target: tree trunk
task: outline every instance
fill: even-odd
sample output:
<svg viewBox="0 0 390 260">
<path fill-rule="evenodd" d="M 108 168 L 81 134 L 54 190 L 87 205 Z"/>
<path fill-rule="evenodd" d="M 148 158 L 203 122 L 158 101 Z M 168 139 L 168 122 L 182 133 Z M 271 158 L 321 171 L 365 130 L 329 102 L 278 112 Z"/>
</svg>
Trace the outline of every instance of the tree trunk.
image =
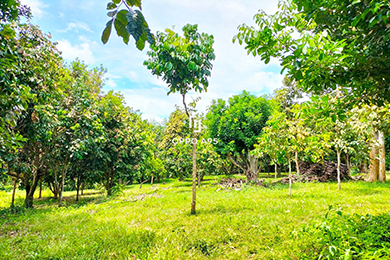
<svg viewBox="0 0 390 260">
<path fill-rule="evenodd" d="M 291 165 L 291 160 L 289 157 L 288 161 L 289 165 L 289 197 L 291 197 L 292 180 Z"/>
<path fill-rule="evenodd" d="M 247 154 L 249 164 L 249 168 L 247 172 L 247 179 L 250 181 L 257 181 L 258 177 L 258 159 L 255 155 L 251 155 L 249 150 L 248 149 Z"/>
<path fill-rule="evenodd" d="M 192 197 L 191 210 L 191 214 L 196 214 L 196 180 L 197 176 L 196 157 L 196 142 L 192 142 L 192 154 L 193 164 L 192 183 Z M 193 127 L 193 132 L 192 134 L 193 138 L 196 138 L 195 130 Z M 192 124 L 194 127 L 194 119 L 192 119 Z"/>
<path fill-rule="evenodd" d="M 79 193 L 80 187 L 78 184 L 76 188 L 77 189 L 76 198 L 76 202 L 80 201 L 79 200 Z"/>
<path fill-rule="evenodd" d="M 63 198 L 64 187 L 66 175 L 68 167 L 68 162 L 69 158 L 68 156 L 65 160 L 64 169 L 64 171 L 62 175 L 61 186 L 60 191 L 60 195 L 59 200 L 58 207 L 61 207 L 62 206 Z"/>
<path fill-rule="evenodd" d="M 76 202 L 80 201 L 79 200 L 79 196 L 81 183 L 81 178 L 79 173 L 77 177 L 76 190 Z"/>
<path fill-rule="evenodd" d="M 196 161 L 196 142 L 192 142 L 192 159 L 193 164 L 192 181 L 192 194 L 191 211 L 191 215 L 196 214 L 196 184 L 197 184 L 196 180 L 197 176 Z M 192 128 L 192 138 L 195 139 L 196 137 L 194 119 L 192 118 L 190 118 L 190 114 L 189 114 L 185 100 L 185 93 L 182 94 L 183 99 L 183 103 L 185 110 L 186 113 L 193 127 Z"/>
<path fill-rule="evenodd" d="M 28 174 L 26 174 L 24 182 L 26 191 L 25 206 L 27 208 L 33 208 L 33 197 L 38 184 L 38 177 L 37 179 L 38 172 L 37 174 L 38 170 L 37 168 L 36 170 L 33 174 L 33 179 L 31 184 L 30 181 L 30 177 L 32 177 Z"/>
<path fill-rule="evenodd" d="M 151 180 L 151 185 L 153 185 L 153 183 L 154 177 L 152 173 Z"/>
<path fill-rule="evenodd" d="M 53 187 L 54 186 L 52 191 L 53 193 L 54 199 L 57 199 L 58 198 L 60 186 L 58 182 L 58 162 L 56 162 L 54 169 L 54 183 Z"/>
<path fill-rule="evenodd" d="M 13 185 L 13 189 L 11 201 L 11 208 L 15 207 L 14 206 L 15 198 L 15 196 L 17 185 L 18 180 L 14 179 L 12 179 Z"/>
<path fill-rule="evenodd" d="M 379 181 L 383 183 L 387 182 L 386 181 L 386 162 L 385 157 L 386 159 L 385 144 L 385 138 L 383 132 L 380 131 L 378 134 L 379 140 L 379 145 L 380 143 L 379 150 Z"/>
<path fill-rule="evenodd" d="M 370 164 L 369 169 L 370 169 L 368 181 L 373 182 L 378 180 L 379 176 L 379 158 L 378 160 L 379 155 L 379 151 L 378 147 L 376 143 L 373 143 L 371 148 L 370 157 Z M 377 141 L 378 139 L 378 135 L 379 134 L 375 133 L 374 137 Z"/>
<path fill-rule="evenodd" d="M 278 172 L 278 167 L 276 162 L 275 164 L 275 180 L 277 180 Z"/>
<path fill-rule="evenodd" d="M 295 158 L 296 168 L 296 173 L 299 177 L 300 173 L 299 164 L 298 157 L 298 153 L 296 150 L 295 154 Z"/>
<path fill-rule="evenodd" d="M 42 197 L 42 179 L 43 179 L 41 176 L 40 181 L 40 186 L 39 195 L 39 199 L 43 198 Z"/>
<path fill-rule="evenodd" d="M 83 197 L 84 193 L 84 189 L 86 184 L 84 181 L 81 186 L 81 194 Z"/>
<path fill-rule="evenodd" d="M 348 172 L 349 177 L 351 173 L 351 165 L 349 155 L 350 154 L 346 153 L 346 161 Z"/>
<path fill-rule="evenodd" d="M 337 150 L 337 174 L 338 186 L 338 190 L 341 190 L 341 183 L 340 170 L 341 160 L 340 158 L 341 154 L 340 150 Z"/>
<path fill-rule="evenodd" d="M 145 180 L 140 183 L 140 185 L 139 189 L 142 189 L 142 185 L 148 181 L 148 179 Z"/>
</svg>

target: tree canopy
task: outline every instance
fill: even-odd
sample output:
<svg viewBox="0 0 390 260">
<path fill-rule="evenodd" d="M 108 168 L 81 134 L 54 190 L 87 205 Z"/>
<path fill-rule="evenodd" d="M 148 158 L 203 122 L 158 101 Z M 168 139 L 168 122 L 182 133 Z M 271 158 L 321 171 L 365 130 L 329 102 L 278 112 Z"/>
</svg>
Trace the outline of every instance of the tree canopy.
<svg viewBox="0 0 390 260">
<path fill-rule="evenodd" d="M 275 14 L 269 15 L 262 11 L 256 14 L 254 19 L 258 27 L 243 25 L 239 26 L 239 32 L 233 40 L 245 45 L 247 51 L 255 56 L 260 56 L 267 64 L 272 57 L 281 58 L 281 66 L 305 91 L 310 92 L 321 93 L 328 89 L 337 89 L 338 85 L 346 89 L 355 104 L 362 101 L 371 102 L 380 105 L 390 100 L 390 78 L 389 74 L 390 54 L 390 35 L 389 18 L 390 6 L 388 2 L 380 0 L 368 1 L 342 1 L 338 0 L 324 1 L 294 0 L 279 3 L 279 9 Z"/>
</svg>

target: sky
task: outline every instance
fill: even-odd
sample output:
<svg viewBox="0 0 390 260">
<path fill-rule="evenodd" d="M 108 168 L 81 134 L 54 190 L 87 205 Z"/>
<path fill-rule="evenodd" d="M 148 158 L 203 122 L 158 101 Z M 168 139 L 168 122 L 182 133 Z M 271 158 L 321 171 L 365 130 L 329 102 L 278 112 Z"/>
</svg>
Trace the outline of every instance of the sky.
<svg viewBox="0 0 390 260">
<path fill-rule="evenodd" d="M 62 53 L 64 59 L 68 62 L 78 58 L 86 63 L 90 68 L 102 65 L 107 69 L 105 91 L 112 90 L 123 93 L 127 105 L 141 112 L 144 119 L 160 121 L 165 118 L 175 109 L 175 104 L 182 106 L 180 93 L 167 96 L 168 88 L 166 84 L 155 76 L 143 65 L 143 61 L 147 59 L 147 47 L 142 52 L 137 49 L 132 38 L 127 46 L 113 31 L 107 44 L 103 45 L 100 39 L 103 30 L 108 20 L 106 7 L 109 0 L 20 0 L 24 4 L 30 6 L 34 17 L 31 22 L 38 25 L 44 33 L 50 33 L 53 41 L 58 43 L 57 47 Z M 166 28 L 174 28 L 178 33 L 186 23 L 199 24 L 198 31 L 214 35 L 215 42 L 214 46 L 216 59 L 213 63 L 213 68 L 207 93 L 190 92 L 187 99 L 189 102 L 200 96 L 201 100 L 197 106 L 198 112 L 205 112 L 213 99 L 226 99 L 245 90 L 256 95 L 270 94 L 277 88 L 281 87 L 283 77 L 280 73 L 279 61 L 275 59 L 266 65 L 260 58 L 247 55 L 245 48 L 237 43 L 233 44 L 232 39 L 237 32 L 237 26 L 244 23 L 254 26 L 253 17 L 260 8 L 268 13 L 274 13 L 277 9 L 277 0 L 158 0 L 143 0 L 143 13 L 152 31 L 162 31 Z"/>
</svg>

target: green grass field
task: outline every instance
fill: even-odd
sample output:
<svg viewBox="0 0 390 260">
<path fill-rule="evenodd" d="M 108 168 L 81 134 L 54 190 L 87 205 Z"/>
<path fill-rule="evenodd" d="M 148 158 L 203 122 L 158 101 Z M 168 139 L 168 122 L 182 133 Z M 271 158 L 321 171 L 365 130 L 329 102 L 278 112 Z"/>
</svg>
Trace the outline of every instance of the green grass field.
<svg viewBox="0 0 390 260">
<path fill-rule="evenodd" d="M 51 194 L 48 190 L 44 190 L 44 198 L 35 200 L 35 209 L 23 211 L 13 215 L 9 213 L 10 193 L 0 192 L 0 217 L 0 259 L 301 259 L 305 255 L 315 259 L 318 248 L 317 242 L 299 234 L 303 228 L 324 218 L 330 205 L 342 209 L 343 214 L 370 214 L 377 215 L 389 211 L 390 191 L 390 184 L 355 182 L 342 183 L 342 190 L 338 191 L 336 183 L 316 183 L 294 184 L 292 198 L 288 197 L 288 186 L 278 185 L 267 188 L 247 186 L 240 190 L 220 189 L 220 185 L 213 185 L 215 177 L 208 177 L 197 192 L 197 215 L 190 216 L 191 182 L 168 181 L 164 184 L 144 185 L 140 190 L 138 185 L 128 186 L 122 195 L 107 198 L 102 190 L 87 190 L 79 203 L 74 202 L 75 192 L 65 192 L 65 206 L 61 208 L 56 207 L 56 201 L 50 198 Z M 23 191 L 18 191 L 16 203 L 21 206 L 23 202 Z"/>
</svg>

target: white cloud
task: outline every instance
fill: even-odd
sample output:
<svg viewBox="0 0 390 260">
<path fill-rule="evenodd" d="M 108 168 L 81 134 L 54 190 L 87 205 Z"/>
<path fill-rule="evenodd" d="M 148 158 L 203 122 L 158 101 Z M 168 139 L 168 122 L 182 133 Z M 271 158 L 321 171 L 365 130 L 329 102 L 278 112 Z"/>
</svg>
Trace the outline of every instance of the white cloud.
<svg viewBox="0 0 390 260">
<path fill-rule="evenodd" d="M 90 48 L 90 43 L 85 42 L 78 45 L 71 45 L 73 44 L 68 41 L 69 40 L 63 39 L 59 41 L 58 42 L 57 48 L 61 51 L 64 58 L 68 60 L 73 60 L 77 58 L 78 58 L 83 61 L 87 64 L 91 64 L 95 63 L 95 58 Z"/>
<path fill-rule="evenodd" d="M 106 80 L 105 84 L 110 87 L 113 88 L 114 88 L 118 85 L 117 84 L 114 80 L 110 79 Z"/>
<path fill-rule="evenodd" d="M 138 74 L 134 71 L 130 71 L 127 73 L 127 77 L 133 82 L 137 82 L 138 80 Z"/>
<path fill-rule="evenodd" d="M 39 0 L 21 0 L 21 3 L 30 7 L 32 11 L 33 16 L 40 18 L 42 17 L 44 13 L 44 9 L 50 6 L 46 4 L 44 4 Z"/>
<path fill-rule="evenodd" d="M 73 22 L 69 23 L 66 29 L 60 30 L 56 30 L 59 32 L 64 33 L 69 31 L 73 31 L 78 32 L 82 30 L 85 31 L 92 32 L 92 31 L 86 23 L 80 22 L 76 21 L 78 22 Z"/>
<path fill-rule="evenodd" d="M 159 88 L 154 88 L 150 89 L 129 89 L 121 91 L 125 98 L 126 104 L 134 109 L 141 111 L 143 119 L 147 119 L 149 120 L 154 119 L 160 122 L 164 118 L 168 116 L 174 109 L 174 104 L 179 104 L 180 106 L 181 98 L 179 95 L 173 95 L 167 96 L 166 90 Z"/>
</svg>

